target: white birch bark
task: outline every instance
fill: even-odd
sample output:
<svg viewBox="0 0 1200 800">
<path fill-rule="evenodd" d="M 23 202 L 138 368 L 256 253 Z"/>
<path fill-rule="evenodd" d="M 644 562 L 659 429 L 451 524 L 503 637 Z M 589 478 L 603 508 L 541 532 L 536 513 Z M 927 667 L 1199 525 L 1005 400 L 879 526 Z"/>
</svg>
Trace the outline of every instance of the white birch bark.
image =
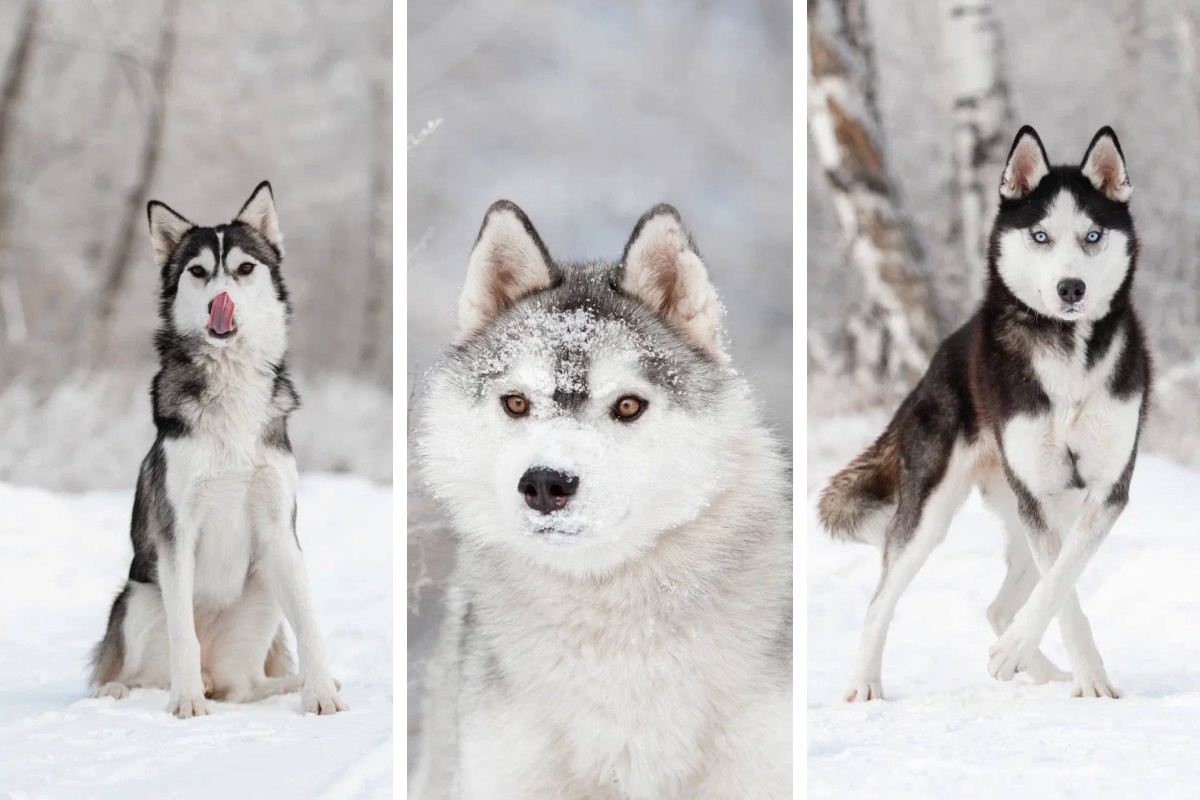
<svg viewBox="0 0 1200 800">
<path fill-rule="evenodd" d="M 820 165 L 828 181 L 850 263 L 861 274 L 861 305 L 846 327 L 851 341 L 851 371 L 862 384 L 892 391 L 906 389 L 920 377 L 937 342 L 938 319 L 931 281 L 919 264 L 896 193 L 886 169 L 881 123 L 875 96 L 876 72 L 863 0 L 810 0 L 808 6 L 809 34 L 809 76 L 808 125 Z"/>
<path fill-rule="evenodd" d="M 953 130 L 952 149 L 954 170 L 953 185 L 956 208 L 955 239 L 974 275 L 981 275 L 986 256 L 987 240 L 992 219 L 998 206 L 998 186 L 1015 129 L 1009 87 L 1005 77 L 1003 35 L 990 0 L 940 0 L 943 44 L 947 58 L 946 69 L 951 81 Z M 974 280 L 969 285 L 976 288 L 980 281 Z"/>
</svg>

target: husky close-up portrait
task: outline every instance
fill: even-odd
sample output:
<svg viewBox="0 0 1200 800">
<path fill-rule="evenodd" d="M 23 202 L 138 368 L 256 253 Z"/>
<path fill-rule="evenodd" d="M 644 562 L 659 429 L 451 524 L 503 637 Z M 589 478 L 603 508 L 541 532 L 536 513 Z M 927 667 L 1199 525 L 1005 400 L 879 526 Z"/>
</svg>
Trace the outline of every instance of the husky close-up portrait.
<svg viewBox="0 0 1200 800">
<path fill-rule="evenodd" d="M 458 340 L 432 373 L 418 405 L 417 444 L 422 481 L 447 512 L 459 545 L 437 652 L 429 666 L 430 699 L 413 791 L 418 798 L 580 797 L 675 798 L 791 797 L 792 628 L 790 489 L 781 447 L 766 430 L 748 385 L 731 367 L 723 340 L 721 304 L 699 251 L 674 207 L 657 205 L 638 221 L 619 261 L 555 261 L 524 212 L 507 200 L 490 207 L 471 253 L 458 306 Z"/>
</svg>

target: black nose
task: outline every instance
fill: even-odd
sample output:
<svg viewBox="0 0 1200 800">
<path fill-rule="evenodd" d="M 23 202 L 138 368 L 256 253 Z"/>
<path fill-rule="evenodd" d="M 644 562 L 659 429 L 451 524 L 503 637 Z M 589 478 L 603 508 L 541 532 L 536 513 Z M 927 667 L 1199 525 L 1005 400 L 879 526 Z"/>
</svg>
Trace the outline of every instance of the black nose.
<svg viewBox="0 0 1200 800">
<path fill-rule="evenodd" d="M 1057 285 L 1058 296 L 1066 303 L 1073 304 L 1079 302 L 1083 297 L 1086 290 L 1086 286 L 1084 281 L 1079 279 L 1063 279 Z"/>
<path fill-rule="evenodd" d="M 570 497 L 576 493 L 579 483 L 578 477 L 555 470 L 538 467 L 528 469 L 520 479 L 518 489 L 523 495 L 528 506 L 544 514 L 550 513 L 564 508 Z"/>
</svg>

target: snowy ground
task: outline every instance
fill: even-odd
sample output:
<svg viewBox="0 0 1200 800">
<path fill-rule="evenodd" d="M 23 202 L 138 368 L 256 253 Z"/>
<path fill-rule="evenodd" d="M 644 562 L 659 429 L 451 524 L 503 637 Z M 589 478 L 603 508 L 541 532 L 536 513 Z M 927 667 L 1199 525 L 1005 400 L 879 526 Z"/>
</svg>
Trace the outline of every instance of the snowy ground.
<svg viewBox="0 0 1200 800">
<path fill-rule="evenodd" d="M 167 692 L 140 688 L 124 701 L 87 699 L 84 682 L 86 654 L 103 631 L 109 604 L 128 568 L 131 555 L 128 533 L 132 491 L 64 495 L 0 484 L 0 798 L 24 798 L 193 797 L 368 798 L 392 796 L 392 487 L 344 476 L 308 475 L 300 483 L 298 533 L 307 561 L 314 602 L 333 668 L 351 712 L 323 718 L 301 714 L 298 694 L 249 705 L 213 704 L 213 715 L 181 722 L 166 714 Z"/>
<path fill-rule="evenodd" d="M 1012 684 L 991 680 L 986 670 L 986 653 L 994 638 L 984 615 L 1004 572 L 1001 528 L 974 493 L 951 528 L 946 543 L 932 556 L 899 604 L 885 652 L 883 679 L 886 701 L 851 705 L 839 700 L 853 664 L 861 622 L 878 577 L 878 552 L 866 545 L 833 543 L 816 527 L 814 505 L 822 481 L 878 430 L 882 421 L 859 419 L 810 430 L 807 539 L 808 555 L 808 789 L 812 798 L 1058 798 L 1197 797 L 1200 778 L 1200 587 L 1196 580 L 1200 510 L 1200 474 L 1146 454 L 1139 459 L 1127 511 L 1081 579 L 1079 593 L 1111 678 L 1125 696 L 1117 701 L 1070 699 L 1070 684 L 1032 685 L 1020 675 Z M 1052 660 L 1068 666 L 1056 625 L 1052 624 L 1042 645 Z"/>
</svg>

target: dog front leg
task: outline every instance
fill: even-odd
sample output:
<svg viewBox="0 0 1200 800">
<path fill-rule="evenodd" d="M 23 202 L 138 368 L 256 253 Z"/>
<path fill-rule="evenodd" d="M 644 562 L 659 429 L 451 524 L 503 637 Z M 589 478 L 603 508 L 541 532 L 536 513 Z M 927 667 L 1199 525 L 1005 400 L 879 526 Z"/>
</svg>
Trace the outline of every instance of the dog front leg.
<svg viewBox="0 0 1200 800">
<path fill-rule="evenodd" d="M 258 524 L 265 539 L 263 546 L 266 555 L 264 575 L 272 594 L 280 605 L 296 636 L 302 682 L 301 691 L 302 706 L 305 712 L 323 715 L 348 710 L 331 675 L 323 641 L 310 600 L 304 560 L 295 531 L 295 469 L 293 464 L 289 470 L 281 466 L 267 482 L 279 503 L 267 510 Z"/>
<path fill-rule="evenodd" d="M 182 536 L 161 548 L 158 557 L 158 581 L 162 595 L 168 638 L 171 693 L 167 711 L 182 719 L 209 714 L 201 671 L 201 654 L 195 626 L 194 607 L 195 546 L 194 537 Z"/>
<path fill-rule="evenodd" d="M 1078 603 L 1074 588 L 1081 573 L 1111 529 L 1124 506 L 1123 495 L 1115 492 L 1088 493 L 1078 518 L 1059 549 L 1057 535 L 1046 525 L 1031 525 L 1027 535 L 1042 577 L 1009 627 L 989 651 L 989 672 L 995 677 L 1009 681 L 1017 671 L 1027 668 L 1051 620 L 1057 615 L 1067 644 L 1076 681 L 1084 680 L 1089 686 L 1077 686 L 1077 692 L 1116 696 L 1103 673 L 1087 621 Z"/>
</svg>

